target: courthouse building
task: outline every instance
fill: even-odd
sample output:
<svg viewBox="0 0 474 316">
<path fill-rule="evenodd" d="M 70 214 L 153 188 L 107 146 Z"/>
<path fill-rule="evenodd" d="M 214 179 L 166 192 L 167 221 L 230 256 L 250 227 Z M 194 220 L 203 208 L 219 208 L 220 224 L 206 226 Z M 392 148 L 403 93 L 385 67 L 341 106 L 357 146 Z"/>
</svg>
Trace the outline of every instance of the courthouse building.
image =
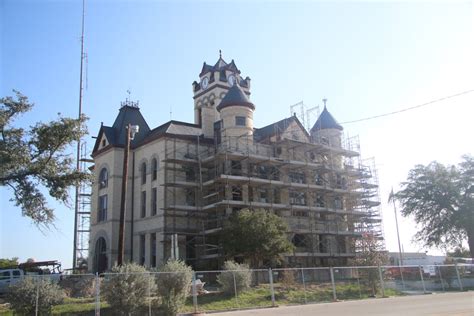
<svg viewBox="0 0 474 316">
<path fill-rule="evenodd" d="M 289 225 L 288 237 L 295 246 L 295 251 L 285 254 L 288 266 L 315 266 L 342 265 L 356 254 L 355 241 L 367 232 L 382 236 L 375 170 L 369 165 L 364 165 L 359 155 L 357 137 L 348 139 L 343 136 L 343 129 L 325 107 L 309 131 L 295 115 L 260 128 L 254 126 L 254 116 L 263 105 L 255 104 L 250 99 L 251 79 L 243 76 L 233 60 L 228 64 L 221 56 L 214 65 L 204 64 L 197 80 L 192 85 L 194 104 L 194 124 L 172 120 L 156 128 L 144 118 L 137 104 L 131 101 L 123 102 L 112 126 L 101 125 L 92 154 L 94 162 L 93 173 L 89 268 L 94 271 L 103 271 L 112 267 L 117 260 L 122 179 L 127 128 L 129 124 L 139 126 L 139 131 L 131 141 L 126 196 L 125 259 L 150 267 L 158 266 L 171 257 L 183 259 L 197 270 L 220 268 L 225 249 L 221 248 L 218 237 L 224 221 L 229 215 L 242 209 L 265 209 L 283 218 Z"/>
</svg>

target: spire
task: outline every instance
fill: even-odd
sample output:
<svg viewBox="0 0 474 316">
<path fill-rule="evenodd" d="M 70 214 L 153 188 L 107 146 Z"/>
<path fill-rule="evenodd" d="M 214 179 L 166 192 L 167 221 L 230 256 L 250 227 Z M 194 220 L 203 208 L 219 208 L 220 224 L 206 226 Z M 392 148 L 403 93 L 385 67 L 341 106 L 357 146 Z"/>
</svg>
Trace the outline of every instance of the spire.
<svg viewBox="0 0 474 316">
<path fill-rule="evenodd" d="M 255 107 L 249 100 L 243 91 L 235 81 L 232 87 L 231 87 L 225 96 L 216 108 L 219 112 L 223 107 L 233 106 L 245 106 L 250 108 L 254 111 Z"/>
<path fill-rule="evenodd" d="M 219 58 L 222 59 L 222 52 L 219 48 Z"/>
<path fill-rule="evenodd" d="M 328 99 L 324 98 L 326 99 L 323 99 L 324 104 L 324 108 L 321 114 L 311 129 L 311 132 L 316 130 L 329 129 L 334 129 L 343 130 L 343 127 L 339 124 L 337 122 L 327 109 L 326 103 Z"/>
</svg>

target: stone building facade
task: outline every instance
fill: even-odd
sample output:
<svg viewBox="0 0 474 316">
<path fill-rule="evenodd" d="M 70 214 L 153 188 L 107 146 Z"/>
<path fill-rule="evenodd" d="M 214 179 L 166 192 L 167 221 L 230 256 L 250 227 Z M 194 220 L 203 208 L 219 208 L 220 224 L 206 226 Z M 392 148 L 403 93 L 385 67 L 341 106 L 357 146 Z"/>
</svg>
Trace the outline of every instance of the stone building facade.
<svg viewBox="0 0 474 316">
<path fill-rule="evenodd" d="M 381 235 L 377 196 L 377 186 L 372 168 L 361 163 L 356 142 L 343 138 L 342 128 L 325 107 L 314 125 L 308 132 L 295 115 L 261 128 L 255 128 L 253 117 L 257 107 L 250 100 L 250 77 L 243 78 L 233 59 L 229 64 L 221 58 L 213 65 L 204 64 L 198 81 L 193 83 L 195 122 L 191 123 L 172 121 L 151 129 L 134 102 L 124 102 L 112 126 L 101 125 L 92 155 L 94 160 L 89 266 L 92 271 L 103 271 L 110 268 L 117 261 L 120 205 L 126 125 L 138 125 L 140 129 L 131 142 L 126 202 L 125 259 L 150 267 L 158 266 L 171 257 L 183 259 L 197 269 L 216 269 L 221 266 L 223 250 L 219 244 L 218 233 L 227 216 L 244 208 L 269 210 L 285 219 L 289 226 L 288 238 L 295 244 L 295 252 L 285 254 L 288 264 L 295 266 L 317 266 L 345 264 L 347 259 L 356 256 L 355 240 L 367 232 Z"/>
</svg>

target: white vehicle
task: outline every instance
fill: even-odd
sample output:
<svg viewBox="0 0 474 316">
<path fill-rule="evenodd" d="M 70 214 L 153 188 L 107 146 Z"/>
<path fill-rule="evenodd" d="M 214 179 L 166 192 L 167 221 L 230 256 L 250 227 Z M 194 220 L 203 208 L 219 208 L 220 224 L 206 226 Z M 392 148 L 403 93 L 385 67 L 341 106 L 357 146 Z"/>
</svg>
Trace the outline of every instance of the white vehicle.
<svg viewBox="0 0 474 316">
<path fill-rule="evenodd" d="M 16 267 L 5 269 L 0 269 L 0 295 L 5 294 L 8 290 L 9 286 L 13 285 L 19 282 L 23 277 L 28 276 L 42 278 L 46 278 L 50 280 L 55 283 L 58 283 L 62 278 L 61 264 L 56 261 L 43 261 L 41 262 L 28 262 L 20 264 Z"/>
<path fill-rule="evenodd" d="M 4 269 L 0 270 L 0 294 L 3 294 L 7 292 L 9 286 L 15 284 L 23 278 L 24 274 L 23 270 L 19 269 L 15 268 L 17 269 Z"/>
</svg>

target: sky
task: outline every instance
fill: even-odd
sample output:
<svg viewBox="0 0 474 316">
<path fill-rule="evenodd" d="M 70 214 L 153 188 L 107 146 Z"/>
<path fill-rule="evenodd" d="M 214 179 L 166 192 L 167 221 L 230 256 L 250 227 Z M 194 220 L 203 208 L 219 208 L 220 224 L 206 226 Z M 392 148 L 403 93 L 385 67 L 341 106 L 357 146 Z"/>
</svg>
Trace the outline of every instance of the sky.
<svg viewBox="0 0 474 316">
<path fill-rule="evenodd" d="M 474 89 L 473 5 L 470 1 L 355 2 L 265 1 L 90 1 L 86 2 L 85 31 L 86 54 L 83 111 L 89 117 L 88 126 L 90 134 L 85 140 L 91 150 L 101 122 L 111 126 L 129 89 L 131 100 L 139 100 L 142 113 L 152 129 L 171 119 L 193 123 L 192 81 L 197 81 L 203 62 L 216 63 L 220 49 L 226 62 L 234 59 L 243 76 L 252 78 L 251 99 L 256 106 L 254 126 L 261 127 L 289 116 L 291 105 L 303 101 L 307 107 L 322 106 L 322 99 L 327 98 L 328 109 L 339 122 L 347 122 L 399 110 Z M 80 45 L 82 0 L 45 1 L 19 0 L 0 0 L 0 96 L 12 95 L 12 89 L 19 90 L 35 103 L 35 108 L 14 123 L 26 127 L 38 121 L 48 122 L 60 115 L 76 117 L 78 112 Z M 375 158 L 378 173 L 387 250 L 398 251 L 393 206 L 386 203 L 391 188 L 398 189 L 412 167 L 435 160 L 445 164 L 458 164 L 462 155 L 474 152 L 472 117 L 474 113 L 474 93 L 469 93 L 409 111 L 376 119 L 343 124 L 346 136 L 359 136 L 362 158 Z M 65 268 L 71 267 L 73 239 L 73 210 L 50 199 L 58 218 L 53 229 L 40 231 L 10 200 L 12 192 L 0 187 L 0 257 L 33 258 L 37 260 L 60 260 Z M 440 254 L 440 249 L 428 249 L 412 241 L 416 228 L 413 220 L 398 217 L 404 251 L 426 251 L 430 254 Z"/>
</svg>

